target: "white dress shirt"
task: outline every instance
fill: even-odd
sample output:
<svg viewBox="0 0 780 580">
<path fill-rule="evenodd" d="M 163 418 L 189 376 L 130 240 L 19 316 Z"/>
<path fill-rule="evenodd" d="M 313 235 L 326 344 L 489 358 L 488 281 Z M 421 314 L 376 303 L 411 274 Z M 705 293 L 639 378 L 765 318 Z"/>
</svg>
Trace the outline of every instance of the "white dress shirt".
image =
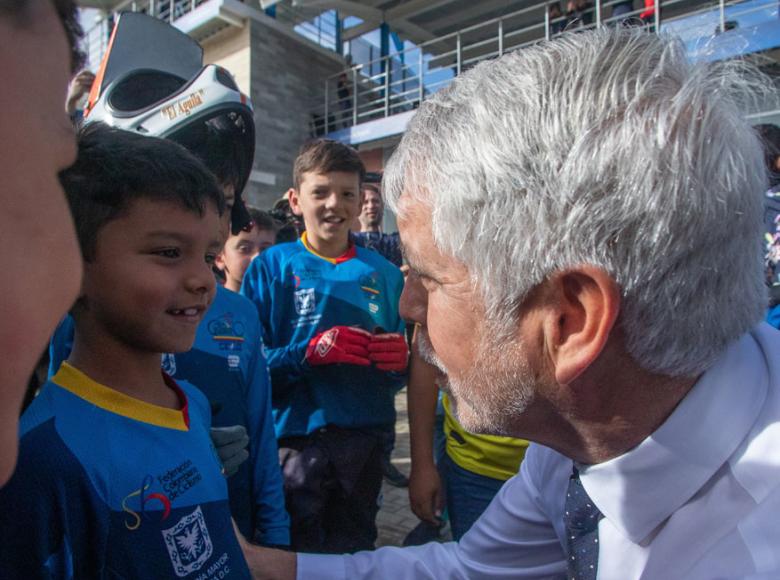
<svg viewBox="0 0 780 580">
<path fill-rule="evenodd" d="M 600 464 L 579 467 L 582 484 L 604 516 L 599 525 L 598 579 L 687 579 L 780 578 L 780 332 L 763 323 L 732 345 L 712 368 L 705 373 L 671 415 L 652 435 L 626 454 Z M 565 577 L 566 563 L 563 517 L 565 495 L 573 461 L 546 447 L 531 445 L 518 475 L 507 481 L 481 518 L 459 543 L 433 544 L 410 548 L 383 548 L 350 556 L 298 555 L 299 580 L 385 578 L 392 580 L 491 578 L 512 579 Z"/>
</svg>

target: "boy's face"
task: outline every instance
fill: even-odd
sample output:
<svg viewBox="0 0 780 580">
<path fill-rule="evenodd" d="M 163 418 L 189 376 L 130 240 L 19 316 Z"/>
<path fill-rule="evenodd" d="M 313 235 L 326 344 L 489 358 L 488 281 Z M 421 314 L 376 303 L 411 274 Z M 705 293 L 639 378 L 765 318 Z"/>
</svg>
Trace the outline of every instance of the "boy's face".
<svg viewBox="0 0 780 580">
<path fill-rule="evenodd" d="M 308 241 L 315 250 L 329 253 L 346 251 L 348 243 L 348 234 L 353 221 L 360 213 L 362 201 L 360 189 L 359 177 L 356 173 L 338 172 L 322 173 L 308 172 L 303 174 L 299 190 L 290 190 L 290 204 L 294 213 L 303 217 L 306 227 Z"/>
<path fill-rule="evenodd" d="M 237 235 L 229 237 L 222 252 L 217 259 L 217 265 L 225 272 L 228 284 L 231 289 L 240 287 L 244 274 L 253 258 L 275 243 L 275 233 L 268 229 L 263 229 L 253 226 L 251 231 L 242 231 Z"/>
<path fill-rule="evenodd" d="M 164 202 L 141 198 L 134 201 L 122 216 L 106 224 L 98 233 L 94 260 L 86 264 L 82 295 L 84 307 L 79 310 L 79 323 L 87 324 L 94 335 L 100 337 L 106 346 L 137 352 L 181 352 L 191 349 L 197 327 L 214 296 L 216 283 L 210 267 L 221 246 L 220 217 L 212 204 L 207 204 L 202 217 L 173 202 Z"/>
<path fill-rule="evenodd" d="M 7 359 L 0 374 L 0 487 L 9 478 L 15 461 L 18 437 L 17 420 L 27 382 L 54 328 L 77 296 L 81 277 L 81 260 L 73 223 L 57 173 L 74 162 L 76 152 L 75 134 L 64 108 L 70 72 L 70 49 L 63 26 L 51 1 L 32 0 L 22 3 L 21 25 L 14 14 L 0 13 L 0 89 L 2 140 L 0 144 L 0 173 L 2 177 L 0 227 L 4 241 L 0 250 L 0 258 L 7 272 L 24 272 L 24 275 L 5 276 L 1 289 L 3 300 L 0 306 L 0 345 Z"/>
</svg>

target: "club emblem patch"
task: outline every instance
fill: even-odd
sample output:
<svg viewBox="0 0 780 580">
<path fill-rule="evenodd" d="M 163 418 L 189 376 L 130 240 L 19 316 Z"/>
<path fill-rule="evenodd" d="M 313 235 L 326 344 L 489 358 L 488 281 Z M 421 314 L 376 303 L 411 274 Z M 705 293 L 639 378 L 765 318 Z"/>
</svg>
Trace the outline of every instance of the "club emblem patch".
<svg viewBox="0 0 780 580">
<path fill-rule="evenodd" d="M 315 291 L 313 288 L 297 290 L 294 294 L 294 302 L 296 313 L 302 316 L 314 313 L 316 307 L 315 296 Z"/>
<path fill-rule="evenodd" d="M 213 553 L 213 547 L 200 506 L 198 506 L 192 513 L 180 519 L 178 523 L 170 528 L 162 530 L 163 537 L 175 572 L 178 577 L 184 577 L 199 569 L 206 563 Z"/>
<path fill-rule="evenodd" d="M 177 370 L 176 363 L 175 355 L 168 353 L 164 353 L 162 356 L 161 365 L 164 372 L 170 376 L 174 376 Z"/>
</svg>

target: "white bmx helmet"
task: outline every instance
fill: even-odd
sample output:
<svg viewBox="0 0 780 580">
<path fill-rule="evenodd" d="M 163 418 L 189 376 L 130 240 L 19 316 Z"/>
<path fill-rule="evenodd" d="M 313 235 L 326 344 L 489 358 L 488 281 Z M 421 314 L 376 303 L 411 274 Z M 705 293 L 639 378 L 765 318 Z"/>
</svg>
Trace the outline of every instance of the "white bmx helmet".
<svg viewBox="0 0 780 580">
<path fill-rule="evenodd" d="M 176 141 L 201 158 L 215 160 L 215 146 L 229 162 L 222 165 L 230 167 L 230 176 L 216 175 L 234 184 L 236 197 L 231 216 L 233 234 L 238 233 L 252 221 L 240 196 L 250 175 L 254 156 L 255 136 L 252 105 L 248 97 L 241 92 L 229 72 L 218 65 L 202 65 L 203 49 L 197 42 L 169 24 L 145 14 L 126 12 L 118 18 L 84 112 L 84 123 L 101 122 L 126 130 Z"/>
</svg>

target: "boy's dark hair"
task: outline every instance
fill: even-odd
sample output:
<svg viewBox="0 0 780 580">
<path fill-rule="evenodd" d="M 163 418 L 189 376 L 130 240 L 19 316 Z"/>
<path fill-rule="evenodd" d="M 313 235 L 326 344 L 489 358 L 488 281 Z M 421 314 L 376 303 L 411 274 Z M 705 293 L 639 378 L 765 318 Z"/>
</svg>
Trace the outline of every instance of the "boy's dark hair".
<svg viewBox="0 0 780 580">
<path fill-rule="evenodd" d="M 97 234 L 102 227 L 123 214 L 134 200 L 142 198 L 175 203 L 201 216 L 210 202 L 221 216 L 225 208 L 224 197 L 211 172 L 194 156 L 181 146 L 168 140 L 145 136 L 109 127 L 101 123 L 88 124 L 79 132 L 77 161 L 59 174 L 60 181 L 65 191 L 74 220 L 83 258 L 87 261 L 94 259 Z"/>
<path fill-rule="evenodd" d="M 268 230 L 276 232 L 277 228 L 277 223 L 269 213 L 265 211 L 251 206 L 247 206 L 247 209 L 254 225 L 254 227 L 260 230 Z"/>
<path fill-rule="evenodd" d="M 294 188 L 298 190 L 305 173 L 310 172 L 324 173 L 337 172 L 354 173 L 358 175 L 360 184 L 365 180 L 365 168 L 355 149 L 337 141 L 325 139 L 316 139 L 303 144 L 294 163 L 293 174 Z"/>
</svg>

